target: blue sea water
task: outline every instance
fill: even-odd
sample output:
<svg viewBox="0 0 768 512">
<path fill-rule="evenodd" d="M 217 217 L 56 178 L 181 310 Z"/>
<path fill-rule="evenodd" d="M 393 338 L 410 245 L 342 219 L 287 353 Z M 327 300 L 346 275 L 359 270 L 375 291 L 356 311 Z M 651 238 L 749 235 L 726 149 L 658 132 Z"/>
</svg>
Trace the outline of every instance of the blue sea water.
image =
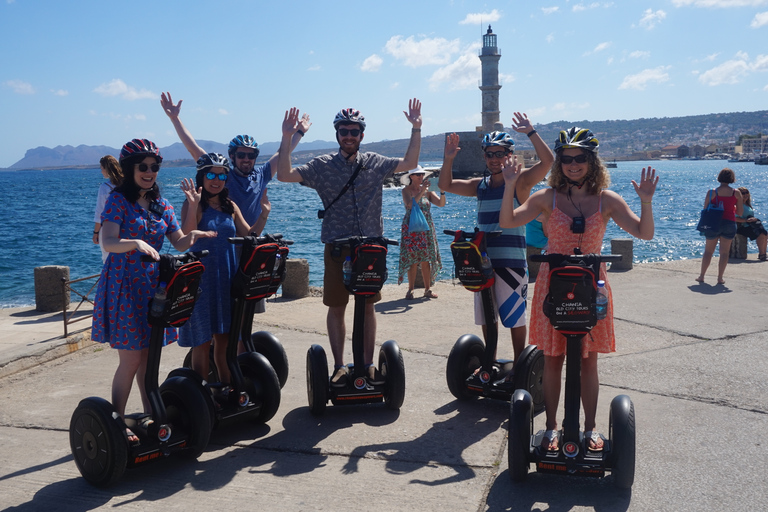
<svg viewBox="0 0 768 512">
<path fill-rule="evenodd" d="M 48 265 L 69 265 L 71 279 L 97 274 L 101 268 L 100 250 L 91 240 L 96 194 L 102 179 L 99 169 L 48 171 L 0 171 L 0 189 L 7 191 L 0 207 L 0 308 L 34 305 L 34 267 Z M 683 161 L 622 162 L 611 171 L 611 188 L 623 196 L 634 211 L 640 213 L 640 204 L 630 180 L 639 180 L 641 169 L 648 166 L 656 168 L 661 178 L 654 201 L 656 235 L 652 241 L 634 240 L 634 262 L 666 261 L 702 257 L 704 240 L 695 229 L 706 191 L 715 186 L 717 173 L 724 167 L 731 167 L 736 173 L 736 186 L 745 186 L 750 189 L 757 218 L 768 219 L 768 167 L 745 163 L 697 160 Z M 322 246 L 319 241 L 320 221 L 315 217 L 320 202 L 315 192 L 302 186 L 274 181 L 269 188 L 272 210 L 266 231 L 282 233 L 296 243 L 291 246 L 290 257 L 308 259 L 310 266 L 310 283 L 314 286 L 322 285 Z M 432 208 L 444 267 L 439 278 L 451 278 L 452 262 L 449 247 L 451 237 L 441 234 L 443 229 L 472 229 L 475 224 L 475 200 L 448 194 L 446 208 Z M 384 189 L 383 211 L 385 236 L 398 240 L 404 210 L 399 189 Z M 178 186 L 182 178 L 195 176 L 193 167 L 162 168 L 159 178 L 162 193 L 180 212 L 183 196 Z M 628 237 L 611 221 L 604 242 L 604 252 L 610 252 L 610 239 Z M 389 254 L 390 283 L 396 282 L 399 253 L 397 247 L 392 247 Z M 424 166 L 439 166 L 439 162 L 424 162 Z M 174 251 L 166 240 L 164 250 Z"/>
</svg>

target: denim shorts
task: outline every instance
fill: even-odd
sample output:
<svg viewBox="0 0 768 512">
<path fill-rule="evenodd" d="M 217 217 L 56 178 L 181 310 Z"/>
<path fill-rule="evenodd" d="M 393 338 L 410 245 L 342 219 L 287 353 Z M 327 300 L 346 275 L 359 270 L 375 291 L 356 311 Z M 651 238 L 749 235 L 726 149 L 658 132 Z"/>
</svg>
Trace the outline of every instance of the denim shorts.
<svg viewBox="0 0 768 512">
<path fill-rule="evenodd" d="M 737 228 L 735 220 L 721 219 L 718 228 L 715 230 L 707 230 L 703 233 L 707 240 L 711 240 L 719 238 L 732 239 L 735 237 Z"/>
</svg>

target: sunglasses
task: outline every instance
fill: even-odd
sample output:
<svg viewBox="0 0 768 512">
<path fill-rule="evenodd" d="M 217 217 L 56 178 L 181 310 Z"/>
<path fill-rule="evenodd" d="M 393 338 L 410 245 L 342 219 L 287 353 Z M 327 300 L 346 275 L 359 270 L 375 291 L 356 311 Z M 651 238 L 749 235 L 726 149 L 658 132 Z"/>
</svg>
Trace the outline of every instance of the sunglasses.
<svg viewBox="0 0 768 512">
<path fill-rule="evenodd" d="M 486 158 L 504 158 L 508 153 L 505 151 L 497 151 L 493 152 L 484 152 Z"/>
<path fill-rule="evenodd" d="M 214 180 L 212 179 L 217 178 L 221 181 L 226 181 L 228 177 L 228 173 L 219 173 L 219 174 L 212 172 L 206 172 L 205 177 L 209 180 Z"/>
<path fill-rule="evenodd" d="M 244 159 L 255 160 L 256 156 L 254 152 L 236 152 L 236 157 L 240 159 Z"/>
<path fill-rule="evenodd" d="M 139 163 L 141 164 L 137 164 L 139 172 L 144 173 L 150 171 L 154 173 L 158 173 L 160 168 L 160 165 L 156 163 L 154 164 L 148 165 L 144 163 Z"/>
<path fill-rule="evenodd" d="M 570 164 L 575 161 L 577 163 L 581 164 L 586 163 L 588 158 L 585 154 L 575 156 L 561 155 L 560 160 L 562 164 Z"/>
<path fill-rule="evenodd" d="M 356 137 L 360 135 L 361 131 L 360 129 L 353 129 L 339 128 L 338 131 L 339 135 L 344 136 L 351 135 L 352 137 Z"/>
</svg>

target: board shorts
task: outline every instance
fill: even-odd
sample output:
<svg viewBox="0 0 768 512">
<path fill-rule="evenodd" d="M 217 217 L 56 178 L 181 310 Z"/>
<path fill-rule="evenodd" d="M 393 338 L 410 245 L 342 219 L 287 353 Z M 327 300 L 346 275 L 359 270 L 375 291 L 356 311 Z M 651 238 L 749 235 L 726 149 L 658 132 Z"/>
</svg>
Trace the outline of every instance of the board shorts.
<svg viewBox="0 0 768 512">
<path fill-rule="evenodd" d="M 494 268 L 495 281 L 492 290 L 494 306 L 494 314 L 496 318 L 501 317 L 501 322 L 504 327 L 511 328 L 522 327 L 526 325 L 526 306 L 528 282 L 528 276 L 525 268 Z M 475 325 L 485 325 L 481 293 L 475 293 L 474 303 Z"/>
<path fill-rule="evenodd" d="M 349 246 L 342 246 L 340 255 L 335 257 L 332 253 L 334 247 L 334 243 L 326 243 L 324 253 L 324 275 L 323 298 L 323 304 L 329 307 L 335 307 L 346 306 L 349 301 L 350 292 L 346 288 L 343 281 L 342 266 L 346 258 L 351 252 Z M 381 294 L 379 292 L 374 295 L 366 299 L 366 303 L 375 303 L 381 300 Z"/>
</svg>

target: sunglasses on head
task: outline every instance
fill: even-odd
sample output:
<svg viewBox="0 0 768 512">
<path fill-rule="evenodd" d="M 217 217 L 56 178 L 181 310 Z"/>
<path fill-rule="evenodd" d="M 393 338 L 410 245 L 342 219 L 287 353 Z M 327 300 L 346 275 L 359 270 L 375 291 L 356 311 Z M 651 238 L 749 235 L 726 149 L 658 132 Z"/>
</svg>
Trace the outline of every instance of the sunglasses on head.
<svg viewBox="0 0 768 512">
<path fill-rule="evenodd" d="M 339 135 L 344 136 L 351 135 L 352 137 L 356 137 L 360 135 L 361 131 L 360 129 L 353 129 L 339 128 L 338 131 Z"/>
<path fill-rule="evenodd" d="M 561 155 L 560 160 L 562 164 L 570 164 L 575 161 L 577 163 L 581 164 L 586 163 L 588 158 L 585 154 L 575 156 Z"/>
<path fill-rule="evenodd" d="M 236 157 L 240 159 L 244 159 L 255 160 L 256 156 L 254 152 L 236 152 Z"/>
<path fill-rule="evenodd" d="M 206 172 L 205 177 L 209 180 L 214 180 L 212 179 L 217 178 L 221 181 L 226 181 L 228 177 L 228 173 L 222 173 Z"/>
<path fill-rule="evenodd" d="M 508 153 L 505 151 L 497 151 L 493 152 L 484 152 L 486 158 L 504 158 Z"/>
<path fill-rule="evenodd" d="M 160 166 L 160 165 L 156 163 L 149 165 L 148 165 L 144 163 L 139 163 L 141 164 L 137 164 L 139 172 L 144 173 L 148 171 L 155 173 L 159 172 Z"/>
</svg>

